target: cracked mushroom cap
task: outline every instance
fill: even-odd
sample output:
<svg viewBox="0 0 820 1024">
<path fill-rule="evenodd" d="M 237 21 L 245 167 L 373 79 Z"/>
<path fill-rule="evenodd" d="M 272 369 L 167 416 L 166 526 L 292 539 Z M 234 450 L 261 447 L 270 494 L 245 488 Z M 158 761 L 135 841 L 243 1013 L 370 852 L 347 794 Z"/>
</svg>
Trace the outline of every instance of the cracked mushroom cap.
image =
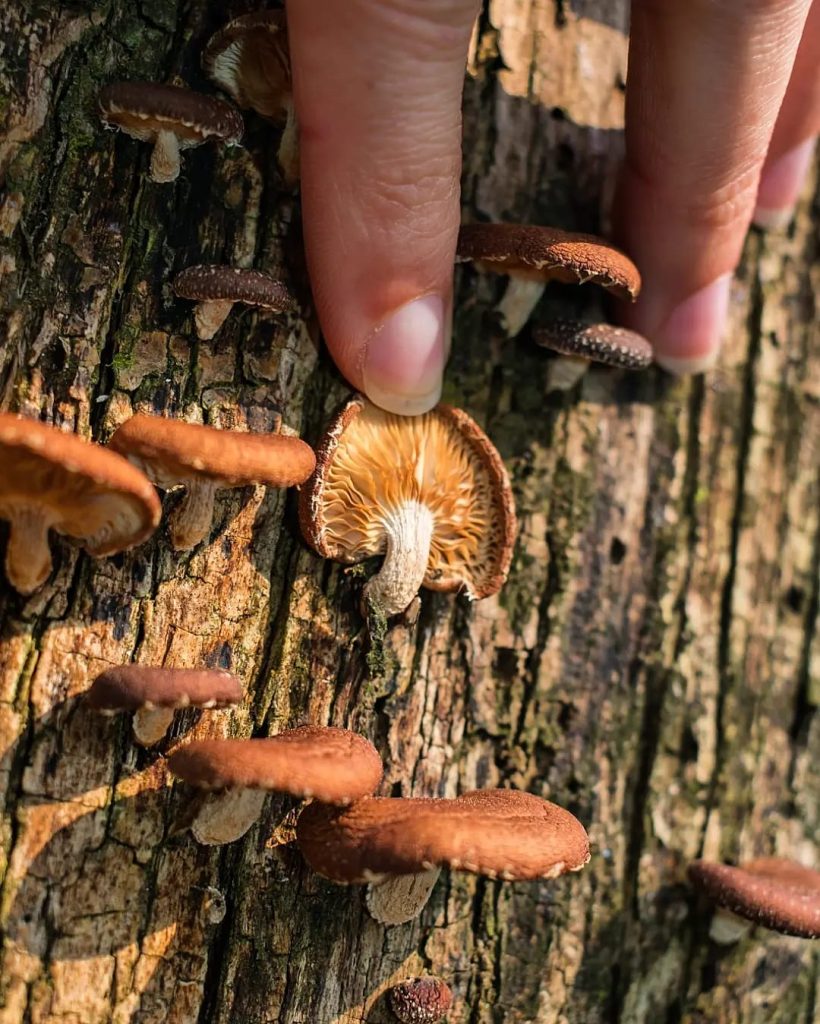
<svg viewBox="0 0 820 1024">
<path fill-rule="evenodd" d="M 506 579 L 512 556 L 516 527 L 514 500 L 503 460 L 482 430 L 462 411 L 442 404 L 423 416 L 405 417 L 385 412 L 360 396 L 354 396 L 331 423 L 317 452 L 317 469 L 300 494 L 300 522 L 305 538 L 321 556 L 352 564 L 376 555 L 387 554 L 381 576 L 408 536 L 416 546 L 407 557 L 412 562 L 417 550 L 419 564 L 399 564 L 398 582 L 413 591 L 401 607 L 387 613 L 393 614 L 406 608 L 420 585 L 439 591 L 465 590 L 472 599 L 496 594 Z"/>
<path fill-rule="evenodd" d="M 698 860 L 689 865 L 688 874 L 693 885 L 718 905 L 751 922 L 781 933 L 806 938 L 820 938 L 820 872 L 784 858 L 773 857 L 756 859 L 737 867 Z"/>
<path fill-rule="evenodd" d="M 210 790 L 235 789 L 258 789 L 282 792 L 299 798 L 313 797 L 328 804 L 346 804 L 371 794 L 380 783 L 383 773 L 382 760 L 373 745 L 362 736 L 340 728 L 306 726 L 283 732 L 271 738 L 233 739 L 193 741 L 173 752 L 169 758 L 169 769 L 179 778 L 199 788 Z"/>
<path fill-rule="evenodd" d="M 202 66 L 208 77 L 227 93 L 242 108 L 251 108 L 266 117 L 277 120 L 285 118 L 292 91 L 291 71 L 285 13 L 281 10 L 254 12 L 231 20 L 211 37 L 202 55 Z"/>
<path fill-rule="evenodd" d="M 538 345 L 562 354 L 625 369 L 634 370 L 645 368 L 653 362 L 653 352 L 650 343 L 642 336 L 634 331 L 604 323 L 586 324 L 574 321 L 556 321 L 534 332 L 534 340 Z"/>
<path fill-rule="evenodd" d="M 200 302 L 240 302 L 278 312 L 289 311 L 295 309 L 295 301 L 284 284 L 271 276 L 258 270 L 245 269 L 224 265 L 194 265 L 180 272 L 173 281 L 173 290 L 177 296 Z"/>
<path fill-rule="evenodd" d="M 241 115 L 232 107 L 223 101 L 182 87 L 151 82 L 133 81 L 111 83 L 103 88 L 99 95 L 100 116 L 107 126 L 118 128 L 133 138 L 144 141 L 154 141 L 160 132 L 170 132 L 176 136 L 181 149 L 192 148 L 212 139 L 230 144 L 239 144 L 244 127 Z"/>
<path fill-rule="evenodd" d="M 627 255 L 602 238 L 589 234 L 567 232 L 557 228 L 541 226 L 497 223 L 475 223 L 461 226 L 457 247 L 457 262 L 471 261 L 492 272 L 570 283 L 597 283 L 622 298 L 635 300 L 640 292 L 641 278 L 637 268 Z"/>
<path fill-rule="evenodd" d="M 96 677 L 86 696 L 86 703 L 91 709 L 106 713 L 156 708 L 183 708 L 187 707 L 224 708 L 240 703 L 243 697 L 242 685 L 238 678 L 228 672 L 217 670 L 181 669 L 133 665 L 123 665 L 106 670 Z"/>
<path fill-rule="evenodd" d="M 49 528 L 80 541 L 89 554 L 98 557 L 126 550 L 139 544 L 152 534 L 159 523 L 161 508 L 156 492 L 146 476 L 117 453 L 51 426 L 10 414 L 0 414 L 0 516 L 12 524 L 6 563 L 9 580 L 21 592 L 30 593 L 45 581 L 52 566 L 46 538 Z"/>
<path fill-rule="evenodd" d="M 434 867 L 445 867 L 506 880 L 554 878 L 567 872 L 580 870 L 589 860 L 589 841 L 585 829 L 573 815 L 556 805 L 527 793 L 509 790 L 474 791 L 451 800 L 374 798 L 362 800 L 341 811 L 314 802 L 303 810 L 297 822 L 297 840 L 304 857 L 314 871 L 337 883 L 365 883 L 397 875 L 416 874 Z"/>
<path fill-rule="evenodd" d="M 452 1004 L 452 993 L 446 982 L 436 976 L 426 976 L 404 980 L 391 987 L 388 994 L 388 999 L 392 1012 L 402 1024 L 437 1024 L 449 1011 Z"/>
<path fill-rule="evenodd" d="M 309 477 L 315 465 L 315 456 L 311 447 L 298 438 L 277 434 L 258 434 L 221 430 L 211 427 L 158 416 L 137 414 L 121 425 L 110 439 L 109 446 L 143 469 L 158 486 L 168 489 L 195 478 L 214 481 L 224 487 L 237 487 L 252 484 L 263 484 L 275 487 L 288 487 L 301 483 Z"/>
</svg>

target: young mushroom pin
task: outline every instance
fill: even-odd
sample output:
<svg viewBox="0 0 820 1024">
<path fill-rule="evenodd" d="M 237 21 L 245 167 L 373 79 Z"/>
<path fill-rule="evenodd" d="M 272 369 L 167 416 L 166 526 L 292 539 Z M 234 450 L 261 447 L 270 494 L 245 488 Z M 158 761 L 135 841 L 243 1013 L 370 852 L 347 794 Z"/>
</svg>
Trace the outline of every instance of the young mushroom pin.
<svg viewBox="0 0 820 1024">
<path fill-rule="evenodd" d="M 175 181 L 180 173 L 180 151 L 198 146 L 210 140 L 235 145 L 240 142 L 244 127 L 241 115 L 227 103 L 182 87 L 158 83 L 133 81 L 112 83 L 102 89 L 99 96 L 99 113 L 106 127 L 121 130 L 132 138 L 153 143 L 149 177 L 158 184 Z"/>
<path fill-rule="evenodd" d="M 442 405 L 422 416 L 404 417 L 387 413 L 358 395 L 351 399 L 331 423 L 317 451 L 317 468 L 300 495 L 300 523 L 306 539 L 321 556 L 353 564 L 376 555 L 385 555 L 381 570 L 364 587 L 366 606 L 387 618 L 407 610 L 421 586 L 440 591 L 463 591 L 474 600 L 496 593 L 505 581 L 511 561 L 516 525 L 514 502 L 509 480 L 499 453 L 481 430 L 465 412 Z"/>
<path fill-rule="evenodd" d="M 243 698 L 242 683 L 234 676 L 221 670 L 180 669 L 134 665 L 125 665 L 108 669 L 97 676 L 86 696 L 86 702 L 89 707 L 105 715 L 134 711 L 133 732 L 137 743 L 147 747 L 158 743 L 166 734 L 173 720 L 176 710 L 189 707 L 208 709 L 220 709 L 238 704 Z"/>
<path fill-rule="evenodd" d="M 296 308 L 295 300 L 283 283 L 263 272 L 224 265 L 194 265 L 180 272 L 173 281 L 173 289 L 176 296 L 197 302 L 194 313 L 197 336 L 202 340 L 208 340 L 214 337 L 237 302 L 278 313 L 291 311 Z"/>
<path fill-rule="evenodd" d="M 145 475 L 116 453 L 42 423 L 9 414 L 0 414 L 0 518 L 8 520 L 10 531 L 6 555 L 6 574 L 10 582 L 19 593 L 30 595 L 42 585 L 51 573 L 52 561 L 48 537 L 49 529 L 78 540 L 89 554 L 97 558 L 132 548 L 152 534 L 159 521 L 161 509 L 155 490 Z"/>
<path fill-rule="evenodd" d="M 137 414 L 120 426 L 109 441 L 110 447 L 141 468 L 156 485 L 166 491 L 183 486 L 187 493 L 170 518 L 171 541 L 175 550 L 188 550 L 207 537 L 212 524 L 216 490 L 259 484 L 275 487 L 288 487 L 301 483 L 309 477 L 315 466 L 315 456 L 311 448 L 298 438 L 275 434 L 253 434 L 229 431 L 167 418 Z"/>
<path fill-rule="evenodd" d="M 480 270 L 507 275 L 510 279 L 507 289 L 497 308 L 508 337 L 515 337 L 528 320 L 548 281 L 582 284 L 588 282 L 597 283 L 619 297 L 634 300 L 639 294 L 641 281 L 638 269 L 626 254 L 598 236 L 568 232 L 553 227 L 497 223 L 477 223 L 462 226 L 458 238 L 456 262 L 472 261 Z"/>
<path fill-rule="evenodd" d="M 552 390 L 565 390 L 573 386 L 582 377 L 591 361 L 616 368 L 631 370 L 643 369 L 651 365 L 653 358 L 652 346 L 644 337 L 634 331 L 604 323 L 586 323 L 558 320 L 533 333 L 535 343 L 562 356 L 550 364 L 548 388 Z"/>
<path fill-rule="evenodd" d="M 272 738 L 193 741 L 175 750 L 169 757 L 169 768 L 175 776 L 201 789 L 221 792 L 218 800 L 201 808 L 190 827 L 197 841 L 206 845 L 219 845 L 239 839 L 258 819 L 267 793 L 273 791 L 301 798 L 314 798 L 328 804 L 341 806 L 371 794 L 380 783 L 383 773 L 382 761 L 373 745 L 363 737 L 344 729 L 306 726 L 283 732 Z"/>
<path fill-rule="evenodd" d="M 407 979 L 391 987 L 388 992 L 388 1001 L 393 1014 L 401 1024 L 436 1024 L 448 1015 L 452 1002 L 452 993 L 448 985 L 440 978 L 430 975 L 421 977 Z"/>
</svg>

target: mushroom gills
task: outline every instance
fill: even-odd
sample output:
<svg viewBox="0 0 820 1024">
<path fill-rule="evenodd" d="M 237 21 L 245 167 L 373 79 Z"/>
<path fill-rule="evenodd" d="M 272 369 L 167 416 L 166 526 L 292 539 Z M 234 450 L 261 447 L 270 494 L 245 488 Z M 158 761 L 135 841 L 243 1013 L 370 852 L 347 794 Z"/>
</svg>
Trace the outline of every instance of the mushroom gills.
<svg viewBox="0 0 820 1024">
<path fill-rule="evenodd" d="M 268 793 L 263 789 L 238 789 L 209 794 L 203 802 L 190 827 L 195 840 L 203 845 L 221 845 L 233 842 L 245 835 L 260 817 Z"/>
<path fill-rule="evenodd" d="M 575 356 L 559 356 L 550 362 L 547 372 L 547 391 L 565 391 L 571 389 L 585 374 L 589 366 L 589 361 L 581 357 Z"/>
<path fill-rule="evenodd" d="M 234 300 L 205 300 L 198 303 L 195 308 L 194 315 L 197 337 L 201 340 L 210 340 L 215 336 L 229 315 L 234 304 Z"/>
<path fill-rule="evenodd" d="M 183 498 L 169 519 L 169 527 L 172 545 L 175 550 L 190 550 L 209 536 L 213 520 L 215 495 L 217 488 L 217 481 L 203 478 L 191 478 L 185 482 L 186 491 Z"/>
<path fill-rule="evenodd" d="M 171 707 L 141 707 L 133 715 L 132 727 L 135 740 L 140 746 L 148 747 L 160 742 L 166 735 L 174 719 L 175 709 Z"/>
<path fill-rule="evenodd" d="M 364 601 L 387 618 L 404 612 L 416 597 L 426 575 L 434 526 L 434 516 L 427 506 L 417 501 L 409 501 L 384 515 L 383 523 L 386 539 L 386 553 L 381 569 L 364 587 Z"/>
<path fill-rule="evenodd" d="M 429 900 L 432 891 L 441 873 L 441 867 L 433 867 L 426 871 L 415 874 L 399 876 L 390 876 L 382 882 L 368 884 L 365 902 L 371 917 L 379 923 L 389 926 L 402 924 L 417 918 Z"/>
<path fill-rule="evenodd" d="M 515 272 L 510 274 L 506 289 L 496 309 L 500 316 L 502 325 L 508 338 L 513 338 L 517 336 L 530 318 L 545 289 L 545 282 L 542 276 L 530 275 L 525 272 Z"/>
<path fill-rule="evenodd" d="M 157 183 L 167 183 L 175 181 L 178 177 L 180 172 L 180 147 L 177 135 L 172 131 L 158 131 L 155 141 L 150 163 L 150 178 Z"/>
<path fill-rule="evenodd" d="M 17 591 L 25 595 L 31 594 L 44 584 L 52 571 L 52 559 L 47 535 L 53 521 L 44 507 L 19 506 L 5 512 L 10 524 L 10 529 L 5 562 L 7 577 Z"/>
</svg>

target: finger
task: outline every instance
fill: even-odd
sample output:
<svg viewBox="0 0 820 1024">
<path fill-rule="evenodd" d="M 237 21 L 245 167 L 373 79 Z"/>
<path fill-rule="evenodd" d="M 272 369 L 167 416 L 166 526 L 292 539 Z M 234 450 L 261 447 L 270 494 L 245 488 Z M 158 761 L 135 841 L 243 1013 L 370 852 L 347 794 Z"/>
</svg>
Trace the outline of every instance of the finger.
<svg viewBox="0 0 820 1024">
<path fill-rule="evenodd" d="M 731 279 L 753 211 L 760 172 L 791 71 L 809 6 L 809 0 L 692 0 L 633 0 L 627 96 L 626 159 L 616 212 L 621 238 L 644 274 L 644 291 L 629 321 L 652 340 L 659 363 L 676 372 L 700 372 L 715 361 L 727 309 Z"/>
<path fill-rule="evenodd" d="M 753 219 L 756 226 L 766 229 L 784 228 L 790 221 L 814 155 L 816 138 L 820 130 L 820 0 L 814 0 L 805 27 L 785 96 L 777 120 L 758 189 L 757 203 Z"/>
<path fill-rule="evenodd" d="M 348 380 L 385 409 L 406 414 L 424 413 L 438 401 L 449 339 L 454 255 L 459 219 L 459 184 L 461 157 L 461 98 L 469 37 L 477 6 L 476 0 L 297 0 L 288 6 L 295 102 L 299 121 L 303 212 L 308 265 L 319 316 L 331 355 Z"/>
</svg>

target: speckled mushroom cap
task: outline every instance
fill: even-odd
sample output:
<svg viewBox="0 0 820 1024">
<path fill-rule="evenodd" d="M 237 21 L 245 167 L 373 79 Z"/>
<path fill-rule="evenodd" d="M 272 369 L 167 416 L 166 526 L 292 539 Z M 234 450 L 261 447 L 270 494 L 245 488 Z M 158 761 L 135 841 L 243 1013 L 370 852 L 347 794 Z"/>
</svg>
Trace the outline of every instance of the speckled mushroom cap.
<svg viewBox="0 0 820 1024">
<path fill-rule="evenodd" d="M 514 501 L 507 473 L 500 456 L 486 435 L 465 412 L 441 404 L 424 416 L 404 417 L 387 413 L 360 396 L 354 396 L 332 421 L 318 449 L 316 471 L 301 492 L 299 515 L 304 537 L 320 555 L 350 564 L 386 552 L 389 522 L 406 502 L 420 503 L 432 512 L 433 529 L 423 586 L 439 591 L 465 590 L 471 598 L 483 598 L 498 591 L 508 575 L 516 529 Z"/>
<path fill-rule="evenodd" d="M 220 670 L 166 668 L 140 665 L 123 665 L 106 670 L 96 677 L 86 696 L 86 704 L 94 710 L 112 712 L 138 710 L 142 708 L 182 708 L 186 707 L 223 708 L 242 702 L 243 694 L 241 682 L 232 674 Z"/>
<path fill-rule="evenodd" d="M 311 447 L 298 438 L 276 434 L 253 434 L 223 430 L 163 417 L 137 414 L 121 425 L 109 441 L 110 447 L 141 467 L 157 485 L 167 489 L 194 477 L 213 480 L 227 487 L 258 483 L 276 487 L 289 487 L 300 483 L 309 477 L 315 465 L 315 456 Z"/>
<path fill-rule="evenodd" d="M 452 1004 L 452 993 L 448 985 L 440 978 L 433 976 L 405 979 L 391 987 L 388 994 L 388 999 L 392 1012 L 402 1024 L 437 1024 L 449 1011 Z"/>
<path fill-rule="evenodd" d="M 568 232 L 553 227 L 498 223 L 478 223 L 461 226 L 457 247 L 457 262 L 474 261 L 486 269 L 505 274 L 514 273 L 541 279 L 577 283 L 595 282 L 621 297 L 634 300 L 640 292 L 641 282 L 639 271 L 627 255 L 603 239 L 594 235 Z"/>
<path fill-rule="evenodd" d="M 190 148 L 211 139 L 222 141 L 229 144 L 238 144 L 241 139 L 244 127 L 241 115 L 232 107 L 223 101 L 182 87 L 150 82 L 133 81 L 111 83 L 103 88 L 99 95 L 99 106 L 101 118 L 108 126 L 120 128 L 130 136 L 144 141 L 153 140 L 159 132 L 168 131 L 177 136 L 181 148 Z"/>
<path fill-rule="evenodd" d="M 645 368 L 653 362 L 653 352 L 650 343 L 642 336 L 634 331 L 604 323 L 587 324 L 574 321 L 555 321 L 533 333 L 534 341 L 541 346 L 556 352 L 620 368 L 634 370 Z"/>
<path fill-rule="evenodd" d="M 161 509 L 156 491 L 144 474 L 119 455 L 103 447 L 39 422 L 9 414 L 0 414 L 0 518 L 10 518 L 22 508 L 38 507 L 43 510 L 49 527 L 60 533 L 79 540 L 91 555 L 104 556 L 134 547 L 152 534 L 159 522 Z"/>
<path fill-rule="evenodd" d="M 338 883 L 361 883 L 385 876 L 413 874 L 439 866 L 510 880 L 550 878 L 581 869 L 589 859 L 589 842 L 585 829 L 573 815 L 554 804 L 529 794 L 510 790 L 473 791 L 453 800 L 375 798 L 362 800 L 341 811 L 313 803 L 303 811 L 297 823 L 297 841 L 308 864 L 318 873 Z"/>
<path fill-rule="evenodd" d="M 173 288 L 176 296 L 197 301 L 224 301 L 239 302 L 280 312 L 295 309 L 295 301 L 284 284 L 267 274 L 257 270 L 239 268 L 226 265 L 194 265 L 180 272 L 173 281 Z"/>
<path fill-rule="evenodd" d="M 283 732 L 272 738 L 209 740 L 191 742 L 173 752 L 169 758 L 169 767 L 174 775 L 195 786 L 211 790 L 241 788 L 272 790 L 300 797 L 314 797 L 329 804 L 346 804 L 372 793 L 380 783 L 383 773 L 383 765 L 376 749 L 363 737 L 344 729 L 306 726 Z"/>
<path fill-rule="evenodd" d="M 693 885 L 720 906 L 741 917 L 775 931 L 804 938 L 820 938 L 820 873 L 788 859 L 774 857 L 756 859 L 737 867 L 698 860 L 689 865 L 688 874 Z"/>
<path fill-rule="evenodd" d="M 231 20 L 211 37 L 202 55 L 202 66 L 208 77 L 229 94 L 240 107 L 253 109 L 267 118 L 280 119 L 286 115 L 286 104 L 292 92 L 291 73 L 285 12 L 281 10 L 254 12 Z"/>
</svg>

